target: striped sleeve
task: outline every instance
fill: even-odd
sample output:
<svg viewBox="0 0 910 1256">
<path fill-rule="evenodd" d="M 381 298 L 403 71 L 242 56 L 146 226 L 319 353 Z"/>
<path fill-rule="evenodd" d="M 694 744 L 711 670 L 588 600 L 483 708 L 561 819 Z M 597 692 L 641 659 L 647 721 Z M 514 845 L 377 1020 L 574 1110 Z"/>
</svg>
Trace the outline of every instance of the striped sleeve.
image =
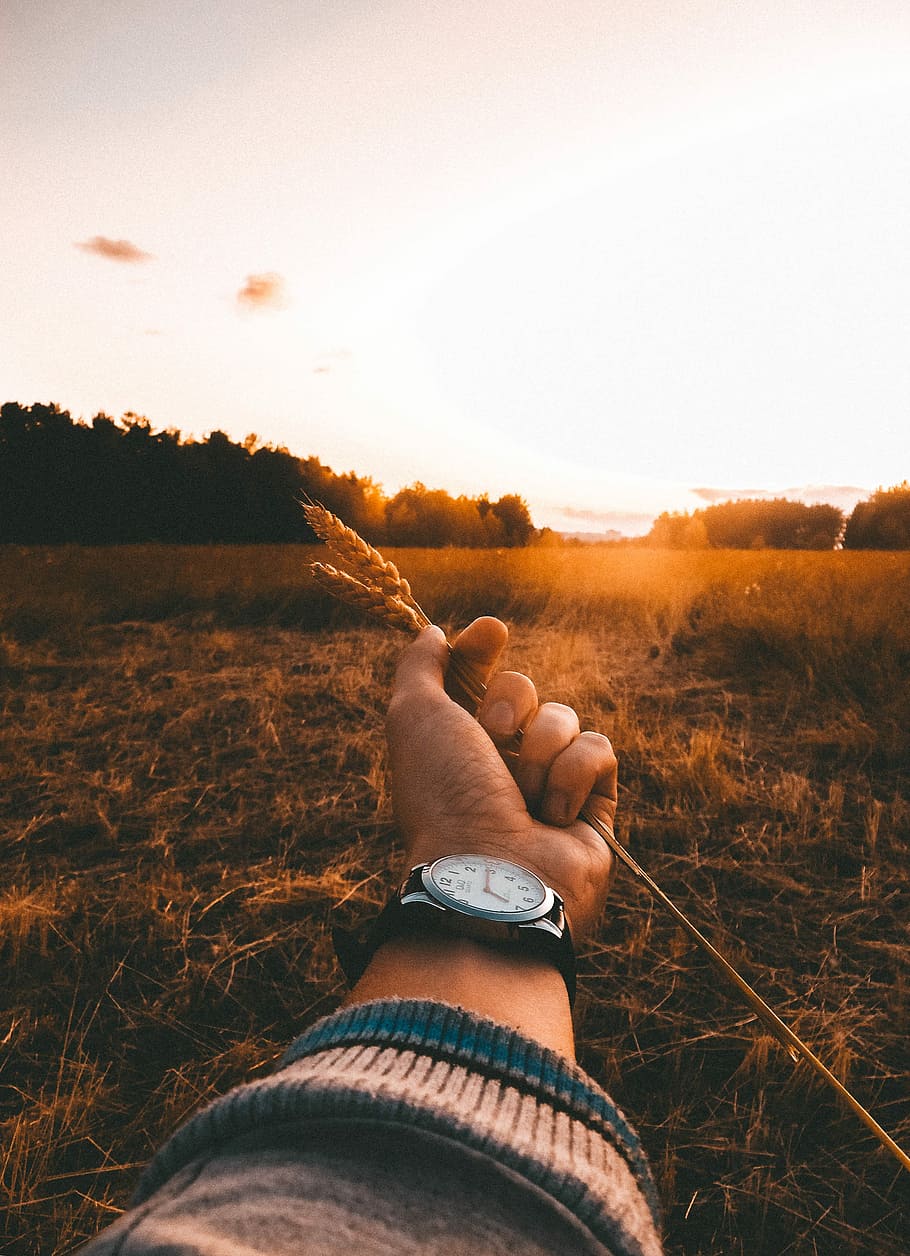
<svg viewBox="0 0 910 1256">
<path fill-rule="evenodd" d="M 620 1256 L 660 1256 L 658 1205 L 652 1177 L 636 1132 L 604 1091 L 577 1065 L 506 1027 L 449 1005 L 419 1000 L 383 1000 L 345 1008 L 315 1024 L 292 1044 L 275 1075 L 235 1089 L 196 1115 L 169 1140 L 146 1170 L 134 1202 L 140 1205 L 190 1164 L 272 1127 L 286 1130 L 290 1124 L 305 1141 L 307 1127 L 330 1121 L 350 1125 L 376 1123 L 423 1131 L 493 1160 L 573 1214 L 605 1251 Z"/>
</svg>

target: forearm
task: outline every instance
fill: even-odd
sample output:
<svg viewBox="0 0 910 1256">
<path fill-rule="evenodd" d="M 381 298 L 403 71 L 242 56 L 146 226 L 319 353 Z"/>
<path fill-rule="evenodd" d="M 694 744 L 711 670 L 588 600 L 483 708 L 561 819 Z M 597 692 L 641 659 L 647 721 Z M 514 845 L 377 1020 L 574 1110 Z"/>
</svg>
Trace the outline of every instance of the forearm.
<svg viewBox="0 0 910 1256">
<path fill-rule="evenodd" d="M 558 970 L 549 962 L 527 954 L 507 952 L 471 939 L 447 935 L 422 935 L 391 940 L 378 950 L 363 975 L 345 1001 L 346 1005 L 394 997 L 429 1000 L 456 1005 L 516 1030 L 569 1059 L 575 1059 L 573 1023 L 566 985 Z"/>
</svg>

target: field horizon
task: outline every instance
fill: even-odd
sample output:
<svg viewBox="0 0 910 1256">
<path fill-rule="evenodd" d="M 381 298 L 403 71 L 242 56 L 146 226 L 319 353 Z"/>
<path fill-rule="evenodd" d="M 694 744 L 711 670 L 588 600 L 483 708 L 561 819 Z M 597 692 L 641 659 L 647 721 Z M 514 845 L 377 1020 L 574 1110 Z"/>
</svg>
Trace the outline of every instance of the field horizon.
<svg viewBox="0 0 910 1256">
<path fill-rule="evenodd" d="M 345 989 L 331 950 L 330 927 L 375 911 L 393 885 L 398 860 L 384 752 L 383 718 L 394 661 L 405 639 L 327 602 L 305 575 L 319 547 L 135 546 L 105 549 L 0 547 L 0 694 L 6 736 L 0 757 L 0 954 L 9 978 L 0 1008 L 1 1250 L 66 1254 L 125 1207 L 141 1166 L 188 1113 L 234 1084 L 270 1070 L 293 1035 L 336 1006 Z M 657 881 L 902 1145 L 910 1143 L 907 928 L 910 899 L 910 553 L 579 549 L 390 551 L 428 614 L 450 630 L 483 613 L 500 615 L 512 629 L 506 665 L 533 676 L 544 699 L 564 700 L 613 740 L 620 760 L 619 834 Z M 617 1100 L 641 1133 L 664 1203 L 668 1252 L 697 1256 L 761 1252 L 898 1256 L 905 1251 L 910 1178 L 804 1066 L 795 1066 L 644 889 L 620 872 L 600 931 L 580 955 L 579 1060 Z"/>
</svg>

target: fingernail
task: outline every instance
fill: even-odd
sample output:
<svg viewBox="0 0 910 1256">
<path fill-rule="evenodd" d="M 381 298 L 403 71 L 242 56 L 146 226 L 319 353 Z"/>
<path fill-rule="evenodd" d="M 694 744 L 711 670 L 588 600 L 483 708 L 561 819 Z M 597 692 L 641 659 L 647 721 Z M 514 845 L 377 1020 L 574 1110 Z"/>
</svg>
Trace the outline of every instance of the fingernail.
<svg viewBox="0 0 910 1256">
<path fill-rule="evenodd" d="M 492 704 L 484 719 L 484 723 L 488 731 L 497 735 L 509 735 L 515 730 L 515 712 L 512 704 L 505 700 L 500 699 Z"/>
</svg>

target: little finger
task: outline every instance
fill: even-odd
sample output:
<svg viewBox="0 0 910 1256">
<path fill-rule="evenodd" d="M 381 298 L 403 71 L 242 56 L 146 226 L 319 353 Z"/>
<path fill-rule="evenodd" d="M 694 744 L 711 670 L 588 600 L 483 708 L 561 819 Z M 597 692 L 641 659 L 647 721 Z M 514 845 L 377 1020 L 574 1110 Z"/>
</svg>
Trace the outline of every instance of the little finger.
<svg viewBox="0 0 910 1256">
<path fill-rule="evenodd" d="M 591 808 L 598 819 L 609 820 L 611 828 L 616 806 L 617 790 L 617 760 L 610 741 L 606 736 L 593 732 L 582 732 L 565 748 L 551 764 L 540 809 L 540 817 L 544 822 L 560 826 L 571 824 L 586 804 Z"/>
</svg>

